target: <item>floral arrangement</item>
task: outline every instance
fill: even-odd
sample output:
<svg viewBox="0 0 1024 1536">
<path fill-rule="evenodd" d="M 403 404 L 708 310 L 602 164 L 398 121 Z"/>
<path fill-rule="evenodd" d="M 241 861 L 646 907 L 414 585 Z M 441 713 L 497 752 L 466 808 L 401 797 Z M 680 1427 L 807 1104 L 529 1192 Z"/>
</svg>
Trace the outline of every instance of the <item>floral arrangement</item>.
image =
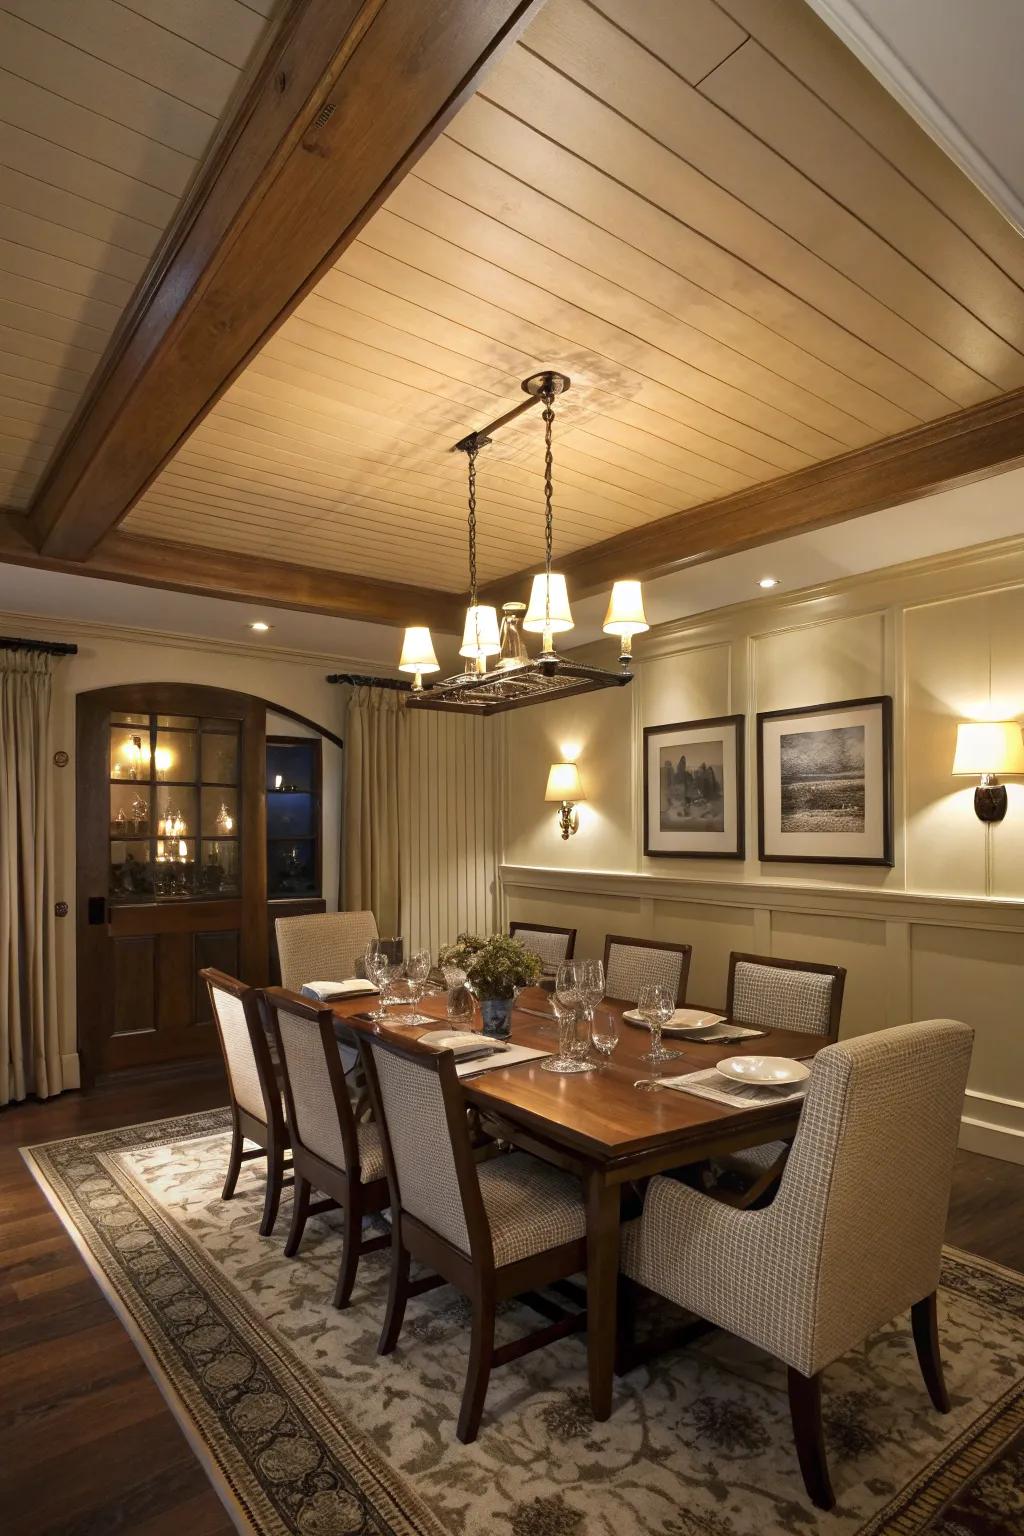
<svg viewBox="0 0 1024 1536">
<path fill-rule="evenodd" d="M 439 958 L 440 965 L 457 967 L 463 971 L 481 999 L 512 999 L 519 988 L 536 983 L 541 973 L 541 960 L 515 938 L 499 933 L 485 939 L 471 933 L 460 933 L 455 944 L 442 948 Z"/>
</svg>

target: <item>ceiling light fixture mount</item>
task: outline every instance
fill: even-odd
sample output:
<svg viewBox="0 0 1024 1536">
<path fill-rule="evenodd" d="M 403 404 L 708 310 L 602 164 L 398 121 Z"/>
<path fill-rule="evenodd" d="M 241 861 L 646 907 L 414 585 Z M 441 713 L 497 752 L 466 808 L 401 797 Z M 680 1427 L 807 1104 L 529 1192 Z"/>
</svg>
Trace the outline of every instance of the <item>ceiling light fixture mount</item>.
<svg viewBox="0 0 1024 1536">
<path fill-rule="evenodd" d="M 521 387 L 528 398 L 487 426 L 460 439 L 452 448 L 467 455 L 469 602 L 460 654 L 467 660 L 463 673 L 417 689 L 407 697 L 407 707 L 453 711 L 483 716 L 631 682 L 631 637 L 648 629 L 639 581 L 615 582 L 603 630 L 620 638 L 620 671 L 614 672 L 562 657 L 555 649 L 554 636 L 574 628 L 565 575 L 552 570 L 554 526 L 553 499 L 554 463 L 553 450 L 554 400 L 571 387 L 569 376 L 547 369 L 524 380 Z M 476 551 L 477 521 L 476 465 L 479 451 L 491 442 L 493 434 L 538 404 L 543 405 L 545 546 L 543 570 L 534 577 L 528 606 L 516 601 L 503 604 L 500 624 L 495 606 L 479 603 Z M 534 660 L 528 657 L 522 632 L 541 635 L 541 652 Z M 493 672 L 486 671 L 489 657 L 498 657 Z M 421 652 L 424 631 L 417 638 Z"/>
</svg>

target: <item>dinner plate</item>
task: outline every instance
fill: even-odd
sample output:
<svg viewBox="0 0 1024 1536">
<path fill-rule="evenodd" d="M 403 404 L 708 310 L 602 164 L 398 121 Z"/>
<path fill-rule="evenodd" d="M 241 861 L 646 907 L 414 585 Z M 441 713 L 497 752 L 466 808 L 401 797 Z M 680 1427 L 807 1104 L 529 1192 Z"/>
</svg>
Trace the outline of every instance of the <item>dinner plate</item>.
<svg viewBox="0 0 1024 1536">
<path fill-rule="evenodd" d="M 663 1026 L 663 1035 L 684 1035 L 693 1031 L 699 1031 L 723 1022 L 726 1017 L 710 1011 L 691 1008 L 677 1008 L 672 1019 Z M 647 1021 L 635 1008 L 624 1012 L 623 1017 L 625 1021 L 637 1027 L 649 1028 Z"/>
<path fill-rule="evenodd" d="M 809 1076 L 809 1066 L 794 1059 L 773 1056 L 741 1055 L 728 1058 L 716 1064 L 716 1070 L 724 1076 L 734 1081 L 765 1086 L 782 1086 L 801 1082 Z"/>
</svg>

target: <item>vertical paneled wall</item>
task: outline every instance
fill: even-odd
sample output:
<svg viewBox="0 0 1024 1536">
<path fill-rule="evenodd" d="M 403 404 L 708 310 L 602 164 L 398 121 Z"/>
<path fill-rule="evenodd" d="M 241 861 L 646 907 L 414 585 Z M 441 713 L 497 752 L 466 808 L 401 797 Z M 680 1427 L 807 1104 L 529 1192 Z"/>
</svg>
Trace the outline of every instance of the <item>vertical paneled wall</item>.
<svg viewBox="0 0 1024 1536">
<path fill-rule="evenodd" d="M 429 948 L 434 956 L 462 930 L 490 933 L 498 926 L 504 761 L 502 720 L 467 719 L 448 712 L 410 712 L 408 717 L 409 801 L 403 821 L 409 830 L 400 847 L 403 933 L 409 943 Z"/>
</svg>

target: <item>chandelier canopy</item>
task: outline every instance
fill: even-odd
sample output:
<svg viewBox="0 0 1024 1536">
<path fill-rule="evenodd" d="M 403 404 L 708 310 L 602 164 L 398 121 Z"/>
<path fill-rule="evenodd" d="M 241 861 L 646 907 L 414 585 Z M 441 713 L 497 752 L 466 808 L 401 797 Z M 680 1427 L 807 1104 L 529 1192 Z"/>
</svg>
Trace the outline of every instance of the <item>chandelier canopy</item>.
<svg viewBox="0 0 1024 1536">
<path fill-rule="evenodd" d="M 459 440 L 452 448 L 467 454 L 468 490 L 469 600 L 460 655 L 466 659 L 464 672 L 423 687 L 422 674 L 438 670 L 428 630 L 408 629 L 399 669 L 415 673 L 407 707 L 446 710 L 485 716 L 543 701 L 629 684 L 632 636 L 648 629 L 639 581 L 629 580 L 614 583 L 604 627 L 606 633 L 620 637 L 620 669 L 613 672 L 559 655 L 553 638 L 574 628 L 565 575 L 553 570 L 553 430 L 555 397 L 570 387 L 569 377 L 549 370 L 524 379 L 522 389 L 530 397 L 491 424 Z M 505 602 L 500 623 L 496 607 L 478 602 L 476 548 L 477 516 L 477 457 L 494 432 L 537 404 L 543 404 L 545 541 L 544 569 L 533 578 L 529 604 Z M 542 636 L 540 654 L 531 660 L 521 631 Z M 488 659 L 498 657 L 493 671 L 487 672 Z"/>
</svg>

